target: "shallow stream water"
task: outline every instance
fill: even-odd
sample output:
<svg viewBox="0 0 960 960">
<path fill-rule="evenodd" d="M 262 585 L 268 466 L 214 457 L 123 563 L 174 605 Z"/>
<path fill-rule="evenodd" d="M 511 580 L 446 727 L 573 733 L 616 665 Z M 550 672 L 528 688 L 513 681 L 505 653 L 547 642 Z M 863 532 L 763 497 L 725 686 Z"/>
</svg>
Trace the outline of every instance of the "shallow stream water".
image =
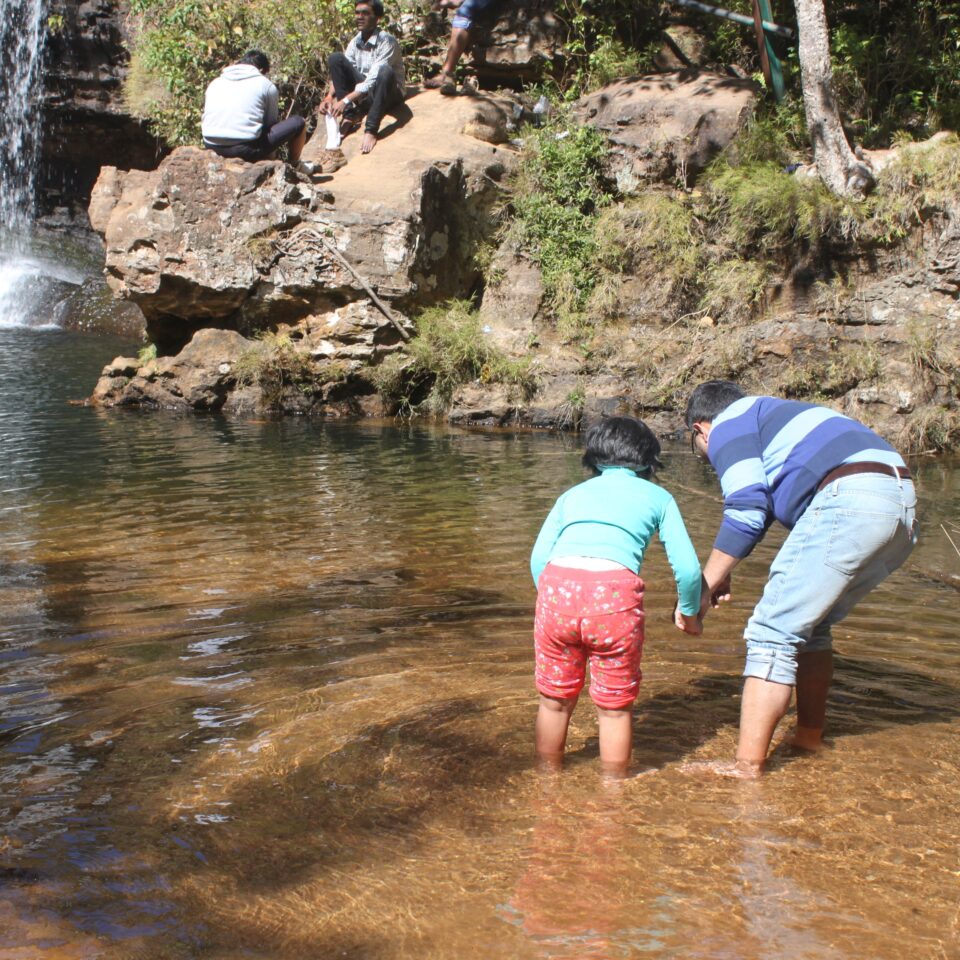
<svg viewBox="0 0 960 960">
<path fill-rule="evenodd" d="M 960 475 L 954 462 L 918 463 L 924 538 L 913 559 L 837 629 L 838 670 L 829 710 L 829 749 L 814 759 L 775 752 L 769 775 L 759 783 L 717 781 L 680 772 L 683 759 L 727 757 L 736 739 L 742 628 L 780 537 L 772 535 L 735 577 L 735 599 L 694 639 L 672 629 L 670 572 L 658 546 L 649 555 L 646 673 L 636 713 L 636 761 L 654 772 L 613 787 L 599 780 L 595 720 L 585 697 L 575 716 L 566 771 L 544 778 L 532 763 L 531 543 L 555 495 L 582 478 L 576 440 L 549 435 L 465 432 L 421 425 L 189 418 L 68 406 L 90 391 L 101 364 L 130 345 L 53 330 L 0 330 L 0 960 L 20 958 L 592 958 L 958 958 L 960 768 L 957 556 L 940 528 L 960 520 Z M 701 557 L 708 551 L 720 510 L 716 478 L 675 444 L 662 480 L 676 494 Z"/>
</svg>

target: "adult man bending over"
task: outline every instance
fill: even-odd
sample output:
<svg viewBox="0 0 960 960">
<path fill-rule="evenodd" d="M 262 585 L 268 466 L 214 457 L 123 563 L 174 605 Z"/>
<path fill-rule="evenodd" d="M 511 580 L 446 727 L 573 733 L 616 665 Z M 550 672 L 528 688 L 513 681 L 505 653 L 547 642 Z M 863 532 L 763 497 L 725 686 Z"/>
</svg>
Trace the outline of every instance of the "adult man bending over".
<svg viewBox="0 0 960 960">
<path fill-rule="evenodd" d="M 298 161 L 306 139 L 305 120 L 300 116 L 291 116 L 279 121 L 278 89 L 266 76 L 270 68 L 269 58 L 259 50 L 249 50 L 238 63 L 228 66 L 207 87 L 201 126 L 204 145 L 222 157 L 239 158 L 253 162 L 269 158 L 282 143 L 289 143 L 289 161 L 295 165 Z"/>
<path fill-rule="evenodd" d="M 792 690 L 796 686 L 797 729 L 792 743 L 800 749 L 817 750 L 823 735 L 827 697 L 832 678 L 832 625 L 844 618 L 856 603 L 906 560 L 917 540 L 915 487 L 902 458 L 889 444 L 859 422 L 821 406 L 763 396 L 746 396 L 737 383 L 715 380 L 698 385 L 689 399 L 685 418 L 695 452 L 707 457 L 718 473 L 724 496 L 724 516 L 713 549 L 703 571 L 707 586 L 701 616 L 710 604 L 729 599 L 731 571 L 748 555 L 776 518 L 791 531 L 771 565 L 767 585 L 745 629 L 747 652 L 736 762 L 709 766 L 723 775 L 751 778 L 761 774 L 774 730 L 789 706 Z"/>
<path fill-rule="evenodd" d="M 345 52 L 332 54 L 328 60 L 330 83 L 328 92 L 320 106 L 320 111 L 343 120 L 342 129 L 354 128 L 365 111 L 366 115 L 361 151 L 365 155 L 374 149 L 385 112 L 404 100 L 405 76 L 399 43 L 394 37 L 379 29 L 378 23 L 385 10 L 380 0 L 360 0 L 355 5 L 355 18 L 359 32 L 349 43 Z"/>
</svg>

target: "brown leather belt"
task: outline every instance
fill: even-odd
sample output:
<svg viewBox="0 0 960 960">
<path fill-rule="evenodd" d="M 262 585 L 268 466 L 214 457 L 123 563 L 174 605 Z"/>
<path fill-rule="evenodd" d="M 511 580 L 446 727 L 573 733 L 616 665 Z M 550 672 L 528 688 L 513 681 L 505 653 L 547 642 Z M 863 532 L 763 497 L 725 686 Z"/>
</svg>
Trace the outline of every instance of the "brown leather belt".
<svg viewBox="0 0 960 960">
<path fill-rule="evenodd" d="M 905 467 L 893 467 L 885 463 L 864 461 L 844 464 L 830 471 L 820 482 L 817 488 L 818 492 L 835 480 L 854 475 L 867 473 L 880 474 L 896 478 L 908 480 L 912 479 L 910 471 Z"/>
</svg>

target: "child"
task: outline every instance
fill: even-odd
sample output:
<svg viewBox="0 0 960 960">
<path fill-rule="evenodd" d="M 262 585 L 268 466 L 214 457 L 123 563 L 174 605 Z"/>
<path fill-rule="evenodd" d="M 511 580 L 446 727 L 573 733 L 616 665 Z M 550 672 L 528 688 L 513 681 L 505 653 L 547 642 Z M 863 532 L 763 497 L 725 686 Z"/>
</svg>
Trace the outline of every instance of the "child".
<svg viewBox="0 0 960 960">
<path fill-rule="evenodd" d="M 535 624 L 536 684 L 540 697 L 536 728 L 536 750 L 543 762 L 556 767 L 562 761 L 569 721 L 584 683 L 586 661 L 589 655 L 591 672 L 590 695 L 598 709 L 601 764 L 606 772 L 620 777 L 626 773 L 631 751 L 631 708 L 638 694 L 644 629 L 644 584 L 639 575 L 644 553 L 655 532 L 659 534 L 676 579 L 679 598 L 677 621 L 687 633 L 700 634 L 701 570 L 673 496 L 649 480 L 659 465 L 660 442 L 644 423 L 631 417 L 609 417 L 588 430 L 582 463 L 596 475 L 565 492 L 555 504 L 538 535 L 530 566 L 538 589 Z"/>
</svg>

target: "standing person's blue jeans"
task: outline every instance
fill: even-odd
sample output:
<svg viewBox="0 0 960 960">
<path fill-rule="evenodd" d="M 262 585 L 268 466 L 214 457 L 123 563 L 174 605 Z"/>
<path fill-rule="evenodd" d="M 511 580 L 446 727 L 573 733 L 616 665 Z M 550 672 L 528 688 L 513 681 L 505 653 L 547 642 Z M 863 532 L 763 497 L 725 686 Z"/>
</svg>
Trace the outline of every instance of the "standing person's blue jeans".
<svg viewBox="0 0 960 960">
<path fill-rule="evenodd" d="M 746 627 L 747 658 L 743 675 L 788 685 L 796 684 L 798 654 L 832 649 L 831 627 L 849 613 L 855 604 L 905 561 L 917 542 L 916 493 L 912 480 L 865 473 L 834 480 L 818 492 L 787 538 L 771 566 L 768 583 Z"/>
</svg>

